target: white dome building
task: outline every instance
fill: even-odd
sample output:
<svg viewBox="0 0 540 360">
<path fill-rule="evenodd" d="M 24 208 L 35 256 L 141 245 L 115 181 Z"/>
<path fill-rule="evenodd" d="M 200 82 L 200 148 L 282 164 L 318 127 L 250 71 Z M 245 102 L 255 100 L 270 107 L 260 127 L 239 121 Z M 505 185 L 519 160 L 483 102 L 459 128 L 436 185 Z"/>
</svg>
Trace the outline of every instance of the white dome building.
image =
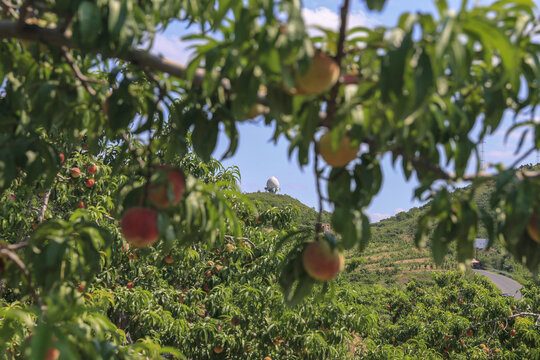
<svg viewBox="0 0 540 360">
<path fill-rule="evenodd" d="M 272 193 L 275 193 L 280 190 L 280 185 L 278 180 L 276 177 L 272 176 L 267 181 L 266 185 L 265 190 Z"/>
</svg>

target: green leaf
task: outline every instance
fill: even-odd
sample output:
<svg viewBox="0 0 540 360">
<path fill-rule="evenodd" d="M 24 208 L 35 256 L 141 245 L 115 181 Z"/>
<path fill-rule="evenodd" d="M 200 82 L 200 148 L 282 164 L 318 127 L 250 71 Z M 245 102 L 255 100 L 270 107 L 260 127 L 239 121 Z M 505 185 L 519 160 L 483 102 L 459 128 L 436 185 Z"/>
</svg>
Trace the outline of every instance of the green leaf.
<svg viewBox="0 0 540 360">
<path fill-rule="evenodd" d="M 209 161 L 214 150 L 216 145 L 218 132 L 218 122 L 212 120 L 208 120 L 203 118 L 198 120 L 195 124 L 194 130 L 192 135 L 193 147 L 198 156 L 205 162 Z"/>
<path fill-rule="evenodd" d="M 88 45 L 93 44 L 94 40 L 96 40 L 100 32 L 101 24 L 100 11 L 96 4 L 92 2 L 88 1 L 84 1 L 79 5 L 78 12 L 79 23 L 80 37 L 81 43 Z"/>
<path fill-rule="evenodd" d="M 126 20 L 127 14 L 127 2 L 118 0 L 111 0 L 109 3 L 109 7 L 108 26 L 109 34 L 114 38 L 118 37 Z"/>
<path fill-rule="evenodd" d="M 17 173 L 13 156 L 12 152 L 7 149 L 0 152 L 0 193 L 2 193 L 5 189 L 9 187 L 13 179 L 16 177 Z"/>
<path fill-rule="evenodd" d="M 406 63 L 412 46 L 412 32 L 409 32 L 404 34 L 400 44 L 396 49 L 390 50 L 386 56 L 381 60 L 381 72 L 380 83 L 382 94 L 383 102 L 396 101 L 402 97 L 402 90 L 404 83 L 404 76 Z M 396 37 L 398 31 L 402 31 L 396 29 Z"/>
<path fill-rule="evenodd" d="M 364 0 L 369 10 L 382 11 L 383 8 L 386 2 L 386 0 Z"/>
<path fill-rule="evenodd" d="M 468 17 L 463 22 L 463 28 L 467 34 L 468 33 L 480 39 L 484 46 L 488 45 L 499 53 L 502 61 L 502 64 L 506 71 L 501 78 L 498 84 L 491 85 L 497 87 L 501 87 L 505 81 L 509 81 L 514 91 L 519 90 L 519 69 L 518 62 L 520 58 L 519 53 L 520 51 L 512 45 L 509 38 L 498 28 L 484 19 L 485 18 L 474 18 Z M 491 63 L 492 58 L 485 59 L 486 63 Z"/>
<path fill-rule="evenodd" d="M 474 148 L 474 144 L 467 138 L 460 141 L 456 146 L 456 152 L 455 163 L 456 175 L 459 177 L 463 176 L 467 167 L 471 152 Z"/>
<path fill-rule="evenodd" d="M 447 245 L 445 241 L 441 237 L 437 236 L 438 232 L 435 232 L 432 239 L 431 244 L 431 248 L 434 259 L 437 265 L 441 265 L 447 252 Z"/>
<path fill-rule="evenodd" d="M 423 48 L 422 52 L 418 60 L 417 65 L 414 70 L 415 96 L 415 108 L 421 105 L 426 97 L 430 92 L 434 85 L 433 74 L 430 57 Z"/>
</svg>

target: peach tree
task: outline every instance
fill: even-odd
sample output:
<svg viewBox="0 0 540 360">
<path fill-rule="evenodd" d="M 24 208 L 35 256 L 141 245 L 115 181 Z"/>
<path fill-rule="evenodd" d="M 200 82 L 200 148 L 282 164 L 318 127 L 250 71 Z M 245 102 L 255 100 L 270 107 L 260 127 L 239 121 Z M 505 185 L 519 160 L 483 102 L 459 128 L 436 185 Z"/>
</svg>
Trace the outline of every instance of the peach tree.
<svg viewBox="0 0 540 360">
<path fill-rule="evenodd" d="M 106 268 L 112 283 L 121 267 L 109 268 L 120 251 L 122 216 L 135 207 L 148 210 L 123 228 L 141 225 L 139 246 L 154 243 L 150 247 L 123 249 L 132 259 L 188 257 L 246 236 L 235 200 L 242 197 L 234 183 L 239 175 L 211 160 L 220 131 L 230 139 L 224 157 L 234 156 L 238 143 L 237 124 L 254 117 L 289 141 L 289 155 L 295 154 L 300 167 L 314 166 L 321 214 L 324 201 L 334 206 L 332 224 L 338 236 L 325 236 L 316 229 L 297 229 L 282 236 L 277 250 L 283 259 L 277 267 L 287 303 L 295 304 L 310 293 L 316 281 L 302 268 L 302 251 L 313 241 L 326 241 L 333 252 L 366 247 L 370 238 L 369 220 L 364 211 L 379 191 L 384 175 L 380 159 L 388 153 L 407 179 L 417 177 L 419 184 L 412 196 L 433 202 L 429 212 L 419 221 L 416 239 L 417 246 L 429 245 L 437 262 L 442 262 L 452 241 L 457 243 L 457 259 L 463 263 L 473 256 L 473 241 L 481 226 L 486 228 L 491 242 L 498 241 L 530 269 L 537 272 L 540 260 L 538 237 L 538 172 L 516 166 L 539 147 L 535 108 L 538 101 L 539 57 L 537 10 L 531 0 L 499 0 L 490 5 L 469 7 L 465 0 L 458 11 L 451 10 L 445 0 L 434 1 L 439 14 L 403 13 L 395 27 L 347 27 L 350 0 L 343 0 L 339 30 L 319 29 L 322 35 L 310 38 L 301 15 L 301 2 L 293 0 L 227 1 L 63 1 L 3 0 L 0 4 L 0 189 L 2 200 L 0 267 L 7 305 L 3 309 L 2 330 L 23 345 L 25 355 L 41 358 L 47 356 L 134 356 L 179 351 L 144 339 L 127 346 L 121 314 L 116 325 L 99 311 L 103 303 L 88 312 L 80 293 Z M 194 41 L 191 63 L 181 64 L 150 53 L 156 34 L 177 19 L 190 26 L 185 41 Z M 485 138 L 499 130 L 521 133 L 516 160 L 508 169 L 499 163 L 481 169 L 478 149 Z M 496 184 L 491 213 L 478 209 L 473 202 L 475 188 L 487 182 Z M 451 198 L 450 191 L 463 181 L 472 183 L 472 191 Z M 185 189 L 179 190 L 169 176 L 171 170 L 183 172 Z M 135 267 L 136 275 L 152 277 L 152 265 Z M 366 0 L 368 8 L 381 11 L 385 0 Z M 503 128 L 503 114 L 514 116 L 512 128 Z M 124 286 L 132 289 L 138 285 L 129 280 Z M 280 216 L 267 215 L 283 226 Z M 314 152 L 314 162 L 308 165 L 309 153 Z"/>
</svg>

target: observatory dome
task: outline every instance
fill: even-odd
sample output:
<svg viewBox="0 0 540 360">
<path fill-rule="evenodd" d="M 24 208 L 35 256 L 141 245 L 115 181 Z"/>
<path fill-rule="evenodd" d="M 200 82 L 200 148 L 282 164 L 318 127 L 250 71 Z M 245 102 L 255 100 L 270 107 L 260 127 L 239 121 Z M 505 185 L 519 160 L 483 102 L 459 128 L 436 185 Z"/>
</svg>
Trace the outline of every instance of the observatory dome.
<svg viewBox="0 0 540 360">
<path fill-rule="evenodd" d="M 265 190 L 271 192 L 276 192 L 280 189 L 279 186 L 279 182 L 277 178 L 273 176 L 267 180 L 267 181 Z"/>
</svg>

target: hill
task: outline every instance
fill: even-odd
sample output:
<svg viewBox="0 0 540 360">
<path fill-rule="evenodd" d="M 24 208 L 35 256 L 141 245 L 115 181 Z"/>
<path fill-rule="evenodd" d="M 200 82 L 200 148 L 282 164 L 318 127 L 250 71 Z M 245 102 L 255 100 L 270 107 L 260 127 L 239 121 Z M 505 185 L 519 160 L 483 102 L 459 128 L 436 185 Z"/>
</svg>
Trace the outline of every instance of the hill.
<svg viewBox="0 0 540 360">
<path fill-rule="evenodd" d="M 429 248 L 421 249 L 416 248 L 414 241 L 416 226 L 420 217 L 426 213 L 431 205 L 428 203 L 420 207 L 415 207 L 370 225 L 372 235 L 370 243 L 363 253 L 352 251 L 348 254 L 347 270 L 345 276 L 347 280 L 360 283 L 371 284 L 389 285 L 405 283 L 411 279 L 421 280 L 430 279 L 432 271 L 443 271 L 457 269 L 458 265 L 453 254 L 453 246 L 449 251 L 444 264 L 437 266 L 433 260 Z M 258 205 L 262 210 L 272 207 L 283 208 L 288 205 L 299 208 L 300 214 L 295 221 L 301 224 L 312 225 L 317 221 L 317 213 L 315 209 L 309 207 L 298 200 L 286 194 L 274 194 L 263 192 L 243 194 Z M 478 257 L 485 266 L 512 273 L 517 280 L 523 282 L 533 276 L 522 266 L 514 261 L 511 255 L 507 253 L 503 247 L 497 244 L 490 249 L 478 251 Z M 494 189 L 492 184 L 486 183 L 476 189 L 474 197 L 476 206 L 490 212 L 489 199 Z M 452 193 L 456 196 L 471 190 L 470 185 L 456 190 Z M 331 214 L 326 211 L 322 220 L 329 223 Z M 478 237 L 487 237 L 485 229 L 480 227 Z"/>
<path fill-rule="evenodd" d="M 299 215 L 293 220 L 296 222 L 303 225 L 314 225 L 317 221 L 318 213 L 315 209 L 308 206 L 296 199 L 286 194 L 275 194 L 267 192 L 259 192 L 247 193 L 244 194 L 247 198 L 254 202 L 260 210 L 265 210 L 274 207 L 282 209 L 288 206 L 296 207 L 299 211 Z M 329 222 L 331 213 L 325 211 L 323 214 L 323 222 Z"/>
<path fill-rule="evenodd" d="M 350 266 L 355 268 L 356 272 L 348 275 L 350 279 L 362 282 L 393 283 L 404 283 L 411 278 L 429 278 L 429 273 L 435 270 L 455 269 L 458 265 L 454 256 L 454 246 L 450 247 L 444 264 L 440 267 L 435 266 L 429 248 L 417 249 L 414 243 L 415 232 L 418 221 L 429 209 L 432 204 L 428 203 L 420 207 L 415 207 L 373 224 L 371 228 L 372 235 L 371 242 L 363 253 L 350 254 Z M 532 274 L 523 266 L 515 261 L 511 255 L 499 244 L 494 244 L 491 248 L 477 251 L 477 256 L 484 266 L 511 273 L 517 281 L 524 282 L 533 278 Z M 490 200 L 491 194 L 495 191 L 494 184 L 488 182 L 476 188 L 473 199 L 478 208 L 491 213 Z M 471 191 L 471 185 L 455 190 L 451 195 L 459 196 Z M 481 224 L 476 235 L 482 238 L 487 238 L 487 230 Z"/>
</svg>

